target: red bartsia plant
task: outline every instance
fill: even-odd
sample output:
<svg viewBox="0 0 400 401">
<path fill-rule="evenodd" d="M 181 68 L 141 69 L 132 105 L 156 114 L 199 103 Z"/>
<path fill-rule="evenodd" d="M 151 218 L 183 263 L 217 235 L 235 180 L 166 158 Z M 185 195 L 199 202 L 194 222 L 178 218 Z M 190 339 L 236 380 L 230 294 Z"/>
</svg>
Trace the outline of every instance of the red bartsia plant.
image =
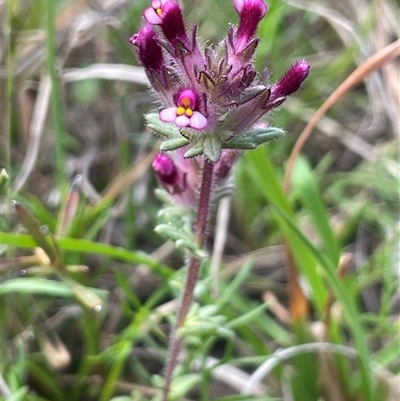
<svg viewBox="0 0 400 401">
<path fill-rule="evenodd" d="M 243 149 L 253 149 L 262 144 L 279 138 L 285 133 L 281 130 L 270 126 L 265 118 L 266 114 L 282 104 L 288 96 L 297 91 L 309 72 L 309 64 L 304 60 L 296 61 L 276 83 L 269 83 L 270 72 L 266 69 L 260 73 L 256 71 L 253 58 L 260 40 L 256 35 L 258 24 L 268 11 L 263 0 L 232 0 L 239 17 L 239 24 L 228 28 L 226 36 L 214 47 L 201 45 L 204 41 L 199 40 L 196 25 L 189 29 L 184 22 L 182 10 L 175 0 L 152 0 L 151 5 L 143 13 L 145 21 L 139 32 L 130 38 L 130 42 L 135 46 L 138 59 L 145 71 L 151 86 L 161 105 L 160 111 L 146 115 L 148 124 L 163 140 L 153 165 L 159 182 L 176 204 L 191 209 L 197 207 L 192 243 L 185 230 L 175 229 L 169 237 L 184 245 L 189 252 L 186 278 L 176 323 L 171 335 L 169 358 L 166 368 L 163 401 L 167 401 L 171 385 L 172 375 L 182 343 L 179 331 L 183 326 L 193 299 L 194 288 L 197 282 L 201 263 L 204 257 L 203 247 L 212 189 L 224 183 Z M 168 235 L 167 231 L 172 229 L 172 222 L 159 231 Z"/>
</svg>

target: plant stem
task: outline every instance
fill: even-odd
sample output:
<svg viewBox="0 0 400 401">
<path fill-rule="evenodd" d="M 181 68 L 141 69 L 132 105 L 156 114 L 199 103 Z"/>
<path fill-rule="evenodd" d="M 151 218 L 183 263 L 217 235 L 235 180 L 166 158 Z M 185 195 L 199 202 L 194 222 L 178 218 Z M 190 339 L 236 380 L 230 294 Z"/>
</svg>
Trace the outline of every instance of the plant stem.
<svg viewBox="0 0 400 401">
<path fill-rule="evenodd" d="M 12 115 L 11 111 L 12 93 L 14 78 L 14 60 L 12 52 L 11 33 L 12 33 L 11 20 L 11 6 L 10 2 L 3 5 L 4 9 L 2 10 L 1 23 L 3 24 L 5 56 L 6 68 L 5 67 L 6 75 L 4 87 L 0 85 L 1 91 L 0 96 L 4 102 L 3 110 L 1 110 L 1 118 L 4 122 L 0 122 L 1 129 L 4 129 L 4 136 L 1 143 L 2 150 L 0 153 L 0 158 L 4 160 L 4 167 L 11 180 L 14 178 L 11 170 L 11 123 Z M 6 201 L 4 204 L 9 206 L 4 206 L 5 208 L 10 207 L 11 193 L 10 188 L 10 184 L 9 182 L 5 184 L 5 195 Z M 10 227 L 10 217 L 11 213 L 4 210 L 3 216 L 4 214 L 5 230 L 7 231 Z M 7 253 L 10 256 L 9 250 Z"/>
<path fill-rule="evenodd" d="M 171 333 L 170 340 L 169 355 L 165 371 L 165 383 L 163 393 L 162 401 L 167 401 L 171 383 L 173 371 L 177 363 L 177 358 L 182 344 L 182 340 L 178 334 L 179 328 L 183 326 L 193 300 L 194 290 L 198 280 L 201 264 L 201 259 L 193 255 L 189 259 L 187 269 L 185 283 L 177 317 L 177 322 Z M 204 162 L 196 222 L 195 227 L 195 239 L 199 248 L 203 247 L 208 217 L 211 193 L 213 182 L 214 163 L 205 158 Z"/>
<path fill-rule="evenodd" d="M 58 186 L 62 185 L 65 163 L 65 156 L 63 146 L 63 138 L 64 130 L 63 119 L 62 100 L 60 86 L 60 82 L 57 69 L 56 44 L 56 33 L 54 25 L 55 13 L 55 8 L 56 2 L 53 0 L 46 0 L 46 33 L 47 35 L 46 44 L 47 66 L 51 81 L 51 96 L 52 112 L 53 126 L 55 138 L 56 177 Z"/>
</svg>

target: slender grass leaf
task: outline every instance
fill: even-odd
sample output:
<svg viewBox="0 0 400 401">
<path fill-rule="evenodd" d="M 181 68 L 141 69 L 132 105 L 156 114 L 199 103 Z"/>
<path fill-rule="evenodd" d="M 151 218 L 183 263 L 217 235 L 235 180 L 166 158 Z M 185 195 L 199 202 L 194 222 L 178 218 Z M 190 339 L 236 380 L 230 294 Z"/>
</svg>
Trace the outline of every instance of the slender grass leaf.
<svg viewBox="0 0 400 401">
<path fill-rule="evenodd" d="M 13 293 L 37 294 L 61 297 L 74 297 L 74 291 L 66 284 L 62 282 L 51 280 L 36 278 L 29 278 L 21 277 L 19 278 L 10 279 L 3 282 L 0 287 L 1 288 L 0 295 L 1 296 L 7 295 Z M 86 291 L 92 291 L 98 298 L 106 299 L 107 295 L 107 291 L 94 288 L 88 288 L 84 287 Z"/>
<path fill-rule="evenodd" d="M 278 207 L 274 207 L 277 212 L 285 221 L 292 231 L 309 251 L 311 252 L 324 270 L 330 285 L 338 299 L 341 303 L 346 316 L 349 327 L 353 335 L 358 354 L 363 385 L 362 388 L 366 401 L 374 401 L 374 386 L 372 376 L 372 372 L 369 365 L 369 352 L 365 336 L 358 317 L 359 313 L 353 301 L 343 283 L 337 276 L 335 272 L 335 267 L 329 259 L 315 248 L 313 244 L 305 237 L 293 222 L 291 218 Z"/>
<path fill-rule="evenodd" d="M 298 158 L 293 174 L 292 181 L 294 190 L 298 193 L 302 202 L 303 202 L 324 245 L 325 252 L 330 258 L 334 266 L 337 266 L 339 262 L 340 252 L 340 248 L 329 221 L 329 217 L 327 213 L 318 189 L 317 183 L 309 165 L 304 158 Z"/>
<path fill-rule="evenodd" d="M 255 182 L 262 192 L 267 202 L 271 203 L 277 206 L 291 218 L 293 224 L 297 226 L 295 216 L 292 209 L 277 180 L 277 175 L 268 159 L 263 148 L 260 148 L 245 156 L 249 163 L 251 175 Z M 318 310 L 322 313 L 327 297 L 327 292 L 324 284 L 316 269 L 315 261 L 311 253 L 297 237 L 296 235 L 292 235 L 291 231 L 277 213 L 276 218 L 289 243 L 294 256 L 297 263 L 305 275 L 312 290 L 312 296 Z"/>
<path fill-rule="evenodd" d="M 253 261 L 249 258 L 239 270 L 238 273 L 232 281 L 221 293 L 217 300 L 217 304 L 219 308 L 223 307 L 228 303 L 230 303 L 232 299 L 234 299 L 236 293 L 241 285 L 249 275 L 253 266 Z"/>
<path fill-rule="evenodd" d="M 71 251 L 81 253 L 90 253 L 108 256 L 114 259 L 119 259 L 128 262 L 139 264 L 143 264 L 158 272 L 165 278 L 172 274 L 172 269 L 156 261 L 144 252 L 135 252 L 127 250 L 123 248 L 113 246 L 88 240 L 64 237 L 65 238 L 57 238 L 57 243 L 63 251 Z M 0 243 L 11 246 L 26 248 L 33 248 L 37 245 L 32 236 L 0 232 Z"/>
<path fill-rule="evenodd" d="M 15 209 L 17 214 L 19 218 L 23 224 L 31 234 L 35 240 L 38 246 L 44 250 L 52 264 L 55 264 L 59 258 L 54 248 L 53 241 L 49 241 L 47 236 L 43 233 L 41 229 L 40 224 L 36 218 L 23 206 L 15 201 Z"/>
</svg>

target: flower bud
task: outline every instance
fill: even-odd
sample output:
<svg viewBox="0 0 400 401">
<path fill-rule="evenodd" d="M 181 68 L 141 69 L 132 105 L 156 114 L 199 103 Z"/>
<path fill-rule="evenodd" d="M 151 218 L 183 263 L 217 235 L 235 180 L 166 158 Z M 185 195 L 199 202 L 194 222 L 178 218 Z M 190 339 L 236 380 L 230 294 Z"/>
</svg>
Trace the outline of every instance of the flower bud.
<svg viewBox="0 0 400 401">
<path fill-rule="evenodd" d="M 258 25 L 261 20 L 265 15 L 267 11 L 267 8 L 263 0 L 234 0 L 234 6 L 239 15 L 240 19 L 239 25 L 236 32 L 234 45 L 235 49 L 235 53 L 238 53 L 245 49 L 245 48 L 250 41 L 254 35 L 257 29 Z"/>
<path fill-rule="evenodd" d="M 186 159 L 183 157 L 184 149 L 180 149 L 167 155 L 164 153 L 158 153 L 153 162 L 152 166 L 156 173 L 159 182 L 163 187 L 172 197 L 177 204 L 186 208 L 190 209 L 195 206 L 199 171 L 199 162 L 196 158 L 190 159 Z"/>
<path fill-rule="evenodd" d="M 302 82 L 305 80 L 309 73 L 310 67 L 308 63 L 304 60 L 299 60 L 293 65 L 287 71 L 271 89 L 271 94 L 270 101 L 288 96 L 298 90 Z"/>
<path fill-rule="evenodd" d="M 181 182 L 178 171 L 174 163 L 171 158 L 164 154 L 158 153 L 153 162 L 152 166 L 156 173 L 158 179 L 163 186 L 167 189 L 169 193 L 175 193 L 180 186 Z"/>
<path fill-rule="evenodd" d="M 150 70 L 161 71 L 164 62 L 164 58 L 161 47 L 157 41 L 157 34 L 151 25 L 145 23 L 142 27 L 138 33 L 132 36 L 129 40 L 131 43 L 137 47 L 137 54 L 140 62 L 146 70 Z"/>
</svg>

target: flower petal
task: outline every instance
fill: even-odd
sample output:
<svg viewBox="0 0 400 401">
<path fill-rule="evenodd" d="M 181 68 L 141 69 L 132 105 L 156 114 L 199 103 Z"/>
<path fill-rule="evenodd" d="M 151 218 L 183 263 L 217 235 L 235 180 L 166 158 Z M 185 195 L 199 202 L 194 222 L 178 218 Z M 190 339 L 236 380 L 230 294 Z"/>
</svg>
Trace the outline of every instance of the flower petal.
<svg viewBox="0 0 400 401">
<path fill-rule="evenodd" d="M 152 7 L 151 7 L 144 9 L 144 17 L 146 20 L 148 22 L 155 25 L 161 25 L 162 23 L 162 19 Z"/>
<path fill-rule="evenodd" d="M 244 0 L 233 0 L 234 6 L 238 14 L 240 14 L 243 8 L 244 4 Z"/>
<path fill-rule="evenodd" d="M 208 122 L 205 116 L 199 112 L 195 110 L 190 118 L 190 127 L 197 129 L 202 129 L 206 126 Z"/>
<path fill-rule="evenodd" d="M 177 102 L 178 106 L 182 106 L 186 108 L 196 109 L 196 104 L 197 104 L 195 92 L 191 89 L 187 89 L 182 91 L 179 97 Z"/>
<path fill-rule="evenodd" d="M 189 125 L 190 123 L 190 119 L 185 115 L 180 115 L 182 116 L 178 116 L 175 120 L 175 124 L 179 127 L 185 127 Z"/>
<path fill-rule="evenodd" d="M 163 109 L 159 114 L 160 120 L 166 122 L 174 122 L 177 116 L 177 108 L 175 107 L 168 107 L 170 108 Z"/>
<path fill-rule="evenodd" d="M 161 15 L 162 21 L 161 28 L 165 37 L 170 44 L 175 48 L 176 40 L 178 39 L 188 47 L 190 42 L 186 32 L 186 28 L 182 13 L 182 11 L 178 2 L 169 0 L 163 3 L 161 10 Z"/>
</svg>

